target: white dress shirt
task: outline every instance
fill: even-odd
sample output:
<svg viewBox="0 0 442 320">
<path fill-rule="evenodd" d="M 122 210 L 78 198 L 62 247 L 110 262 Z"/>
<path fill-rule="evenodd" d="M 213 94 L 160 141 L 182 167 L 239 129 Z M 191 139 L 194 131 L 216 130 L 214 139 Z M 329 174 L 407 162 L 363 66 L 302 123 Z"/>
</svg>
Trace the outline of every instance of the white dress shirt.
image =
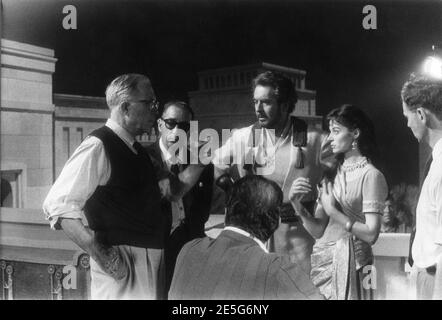
<svg viewBox="0 0 442 320">
<path fill-rule="evenodd" d="M 175 201 L 171 201 L 172 219 L 172 223 L 171 232 L 173 232 L 176 227 L 178 227 L 185 217 L 185 214 L 183 202 L 181 198 L 179 200 Z M 162 139 L 160 139 L 159 144 L 163 161 L 165 162 L 169 171 L 172 165 L 171 158 L 172 160 L 173 155 L 168 151 L 166 147 L 163 143 Z"/>
<path fill-rule="evenodd" d="M 432 152 L 433 159 L 428 174 L 423 183 L 416 211 L 416 233 L 412 249 L 412 254 L 415 264 L 422 269 L 436 264 L 442 252 L 442 138 L 435 145 Z"/>
<path fill-rule="evenodd" d="M 109 180 L 111 173 L 111 167 L 101 140 L 93 136 L 88 136 L 74 152 L 69 159 L 48 194 L 43 204 L 43 210 L 47 219 L 50 221 L 51 228 L 58 229 L 59 227 L 57 222 L 60 217 L 64 218 L 81 219 L 83 215 L 83 208 L 86 202 L 92 195 L 98 186 L 105 185 Z M 132 152 L 137 153 L 133 146 L 135 139 L 123 128 L 114 121 L 109 118 L 105 125 L 109 128 L 129 147 Z"/>
<path fill-rule="evenodd" d="M 253 236 L 249 233 L 237 227 L 230 226 L 226 226 L 223 230 L 229 230 L 238 233 L 242 235 L 250 238 L 256 242 L 266 253 L 270 253 L 269 252 L 265 245 L 262 241 L 257 238 Z"/>
</svg>

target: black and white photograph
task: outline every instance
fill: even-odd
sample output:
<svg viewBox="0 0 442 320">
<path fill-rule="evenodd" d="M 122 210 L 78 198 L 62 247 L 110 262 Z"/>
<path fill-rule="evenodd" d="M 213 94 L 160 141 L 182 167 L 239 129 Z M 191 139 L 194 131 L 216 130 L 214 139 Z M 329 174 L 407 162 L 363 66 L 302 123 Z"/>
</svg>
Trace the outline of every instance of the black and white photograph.
<svg viewBox="0 0 442 320">
<path fill-rule="evenodd" d="M 212 314 L 269 315 L 272 311 L 270 300 L 442 300 L 442 1 L 431 0 L 340 1 L 254 0 L 0 0 L 1 57 L 0 84 L 0 300 L 173 300 L 167 311 L 169 315 L 208 317 Z M 218 308 L 196 307 L 201 300 L 216 300 Z M 195 308 L 184 307 L 178 300 L 193 300 Z"/>
</svg>

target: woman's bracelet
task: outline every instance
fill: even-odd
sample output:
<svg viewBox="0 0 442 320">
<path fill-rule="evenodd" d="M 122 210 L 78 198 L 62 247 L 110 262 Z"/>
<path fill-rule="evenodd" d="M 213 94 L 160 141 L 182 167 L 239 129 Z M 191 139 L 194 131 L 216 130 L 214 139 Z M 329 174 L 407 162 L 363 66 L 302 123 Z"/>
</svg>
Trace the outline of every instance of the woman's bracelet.
<svg viewBox="0 0 442 320">
<path fill-rule="evenodd" d="M 353 226 L 354 225 L 356 221 L 351 219 L 350 219 L 346 222 L 345 227 L 345 229 L 346 231 L 351 233 Z"/>
</svg>

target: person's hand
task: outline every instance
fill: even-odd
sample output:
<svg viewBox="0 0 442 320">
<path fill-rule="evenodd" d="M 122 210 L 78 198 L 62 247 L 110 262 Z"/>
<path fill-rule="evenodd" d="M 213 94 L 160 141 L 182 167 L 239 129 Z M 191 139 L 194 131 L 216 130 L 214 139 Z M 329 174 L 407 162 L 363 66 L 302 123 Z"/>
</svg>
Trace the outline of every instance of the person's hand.
<svg viewBox="0 0 442 320">
<path fill-rule="evenodd" d="M 332 182 L 327 182 L 323 181 L 320 197 L 320 200 L 325 212 L 329 217 L 336 208 L 336 200 L 333 194 L 333 187 L 331 183 Z"/>
<path fill-rule="evenodd" d="M 289 191 L 289 193 L 288 197 L 295 209 L 296 211 L 301 205 L 301 201 L 304 197 L 307 194 L 312 191 L 312 188 L 309 182 L 309 178 L 299 177 L 293 183 Z"/>
<path fill-rule="evenodd" d="M 106 272 L 111 275 L 111 276 L 117 280 L 120 280 L 126 278 L 128 274 L 128 267 L 124 260 L 123 259 L 119 250 L 115 247 L 111 247 L 108 252 L 108 259 L 105 263 Z"/>
<path fill-rule="evenodd" d="M 158 182 L 161 198 L 165 198 L 166 200 L 171 201 L 171 179 L 174 179 L 174 177 L 166 177 L 168 178 L 160 179 Z"/>
<path fill-rule="evenodd" d="M 124 261 L 118 248 L 113 246 L 107 247 L 98 244 L 95 255 L 93 257 L 102 270 L 112 277 L 116 280 L 120 280 L 125 278 L 128 273 L 128 266 Z"/>
</svg>

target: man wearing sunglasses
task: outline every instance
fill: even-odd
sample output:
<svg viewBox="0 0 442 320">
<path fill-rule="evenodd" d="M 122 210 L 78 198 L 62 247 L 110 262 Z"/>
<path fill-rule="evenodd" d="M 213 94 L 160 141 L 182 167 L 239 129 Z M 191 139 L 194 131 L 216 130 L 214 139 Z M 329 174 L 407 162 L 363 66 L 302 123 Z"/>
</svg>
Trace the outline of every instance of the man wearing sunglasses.
<svg viewBox="0 0 442 320">
<path fill-rule="evenodd" d="M 44 201 L 43 209 L 53 229 L 61 229 L 81 248 L 89 254 L 91 259 L 91 299 L 160 299 L 165 297 L 164 250 L 166 219 L 162 213 L 160 201 L 161 197 L 155 170 L 148 154 L 134 138 L 151 130 L 157 116 L 158 104 L 150 81 L 146 76 L 138 74 L 125 74 L 114 79 L 106 89 L 106 100 L 110 110 L 110 116 L 105 125 L 89 134 L 71 156 Z M 88 228 L 82 222 L 83 214 L 87 217 Z"/>
<path fill-rule="evenodd" d="M 203 171 L 199 170 L 198 165 L 188 165 L 190 158 L 189 152 L 186 148 L 187 157 L 182 159 L 175 152 L 179 150 L 173 146 L 184 136 L 189 137 L 190 122 L 194 116 L 192 109 L 183 101 L 170 101 L 164 105 L 161 116 L 157 121 L 158 125 L 159 137 L 158 141 L 148 147 L 148 151 L 155 163 L 159 165 L 158 171 L 168 170 L 169 178 L 160 180 L 160 188 L 164 197 L 162 201 L 162 207 L 168 219 L 167 234 L 171 234 L 166 241 L 165 254 L 166 276 L 166 288 L 169 287 L 173 275 L 176 259 L 181 249 L 188 241 L 205 236 L 204 226 L 208 219 L 211 207 L 214 168 L 212 164 L 205 167 Z M 195 182 L 190 190 L 181 196 L 172 196 L 167 190 L 170 185 L 176 183 L 180 175 L 190 177 Z"/>
</svg>

